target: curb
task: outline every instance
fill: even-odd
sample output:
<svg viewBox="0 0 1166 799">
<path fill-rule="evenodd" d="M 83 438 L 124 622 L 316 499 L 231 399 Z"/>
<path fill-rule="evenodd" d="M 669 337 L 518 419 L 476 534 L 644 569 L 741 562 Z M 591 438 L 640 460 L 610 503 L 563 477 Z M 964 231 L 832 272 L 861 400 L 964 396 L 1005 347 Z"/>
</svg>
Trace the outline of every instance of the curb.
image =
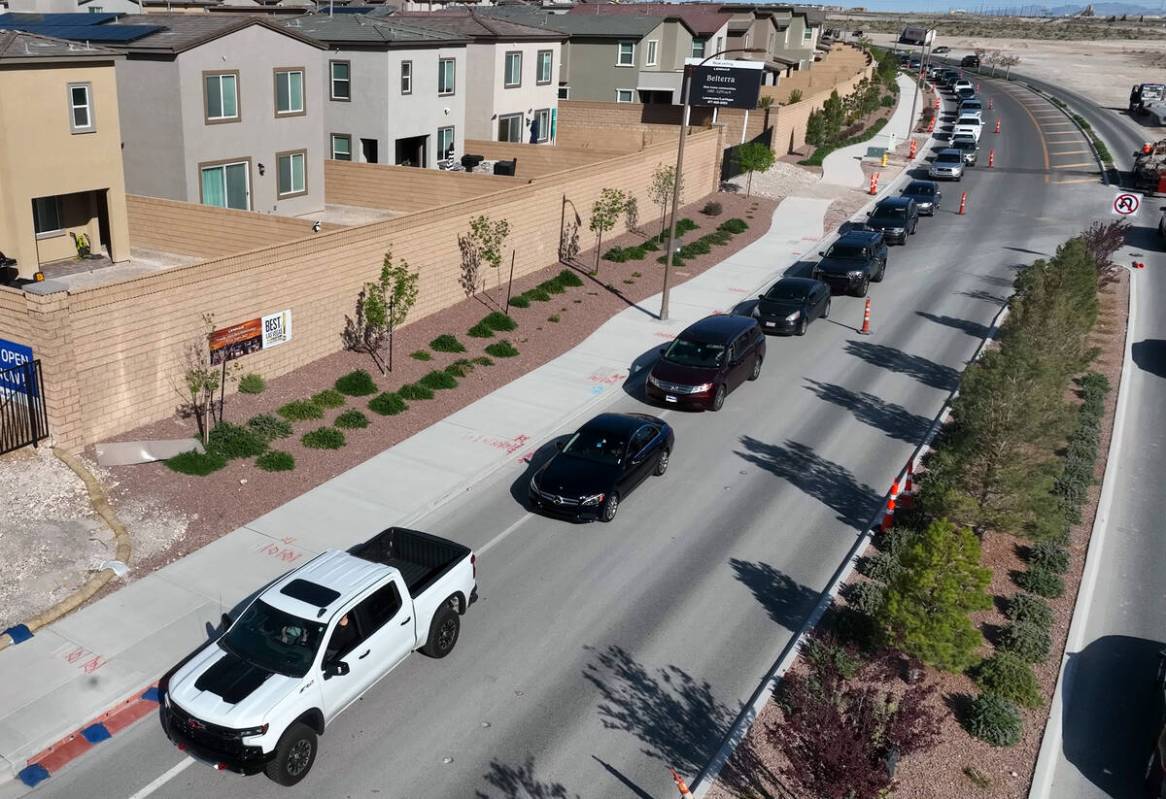
<svg viewBox="0 0 1166 799">
<path fill-rule="evenodd" d="M 1078 591 L 1046 723 L 1028 795 L 1029 799 L 1046 799 L 1051 795 L 1053 773 L 1062 741 L 1062 711 L 1065 689 L 1065 677 L 1070 651 L 1079 651 L 1083 643 L 1085 628 L 1100 570 L 1100 565 L 1116 483 L 1116 471 L 1122 448 L 1121 443 L 1129 397 L 1128 383 L 1131 375 L 1133 332 L 1135 326 L 1137 293 L 1135 276 L 1131 272 L 1129 284 L 1129 309 L 1121 377 L 1119 381 L 1114 421 L 1101 490 L 1087 549 L 1084 569 Z"/>
<path fill-rule="evenodd" d="M 107 567 L 90 577 L 80 589 L 24 623 L 15 625 L 0 633 L 0 652 L 13 645 L 21 643 L 31 638 L 35 631 L 50 624 L 71 612 L 88 600 L 118 574 L 114 568 Z M 129 534 L 114 512 L 100 483 L 77 458 L 61 449 L 55 447 L 51 450 L 55 456 L 69 467 L 85 484 L 91 508 L 105 523 L 114 534 L 116 543 L 115 561 L 121 564 L 128 564 L 131 556 L 131 546 Z"/>
</svg>

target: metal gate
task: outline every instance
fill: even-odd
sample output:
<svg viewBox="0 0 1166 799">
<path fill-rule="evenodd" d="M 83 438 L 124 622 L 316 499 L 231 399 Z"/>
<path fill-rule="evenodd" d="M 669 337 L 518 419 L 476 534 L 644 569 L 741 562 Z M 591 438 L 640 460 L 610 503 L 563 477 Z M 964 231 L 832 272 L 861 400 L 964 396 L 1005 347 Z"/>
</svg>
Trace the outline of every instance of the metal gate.
<svg viewBox="0 0 1166 799">
<path fill-rule="evenodd" d="M 725 182 L 743 173 L 737 158 L 737 152 L 741 145 L 734 145 L 725 149 L 722 161 L 721 176 L 721 182 Z M 771 148 L 774 129 L 770 126 L 766 128 L 759 134 L 747 143 L 762 143 Z"/>
<path fill-rule="evenodd" d="M 35 446 L 48 435 L 48 422 L 44 399 L 41 362 L 37 359 L 10 368 L 0 369 L 0 455 L 30 445 Z"/>
</svg>

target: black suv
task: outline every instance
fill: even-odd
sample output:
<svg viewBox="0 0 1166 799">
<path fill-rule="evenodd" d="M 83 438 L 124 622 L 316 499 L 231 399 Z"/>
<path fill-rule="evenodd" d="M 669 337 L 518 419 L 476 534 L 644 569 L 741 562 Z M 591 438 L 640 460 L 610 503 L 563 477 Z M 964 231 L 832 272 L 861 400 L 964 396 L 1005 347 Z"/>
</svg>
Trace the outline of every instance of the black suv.
<svg viewBox="0 0 1166 799">
<path fill-rule="evenodd" d="M 961 65 L 964 68 L 978 69 L 980 66 L 980 58 L 975 55 L 967 55 L 962 58 Z"/>
<path fill-rule="evenodd" d="M 867 295 L 870 282 L 881 282 L 885 274 L 888 249 L 881 232 L 870 230 L 851 230 L 844 234 L 833 243 L 827 251 L 820 253 L 822 258 L 814 267 L 813 276 L 828 285 L 832 291 L 852 294 L 862 297 Z"/>
<path fill-rule="evenodd" d="M 906 244 L 907 236 L 915 233 L 919 217 L 918 207 L 914 200 L 908 197 L 891 197 L 880 200 L 868 217 L 866 227 L 881 232 L 886 241 Z"/>
</svg>

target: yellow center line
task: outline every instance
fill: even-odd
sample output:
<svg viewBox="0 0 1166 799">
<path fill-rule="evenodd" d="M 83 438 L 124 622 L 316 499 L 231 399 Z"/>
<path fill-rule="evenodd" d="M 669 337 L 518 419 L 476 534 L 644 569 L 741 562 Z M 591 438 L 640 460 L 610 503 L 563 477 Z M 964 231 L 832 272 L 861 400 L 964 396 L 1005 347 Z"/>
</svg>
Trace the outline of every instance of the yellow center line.
<svg viewBox="0 0 1166 799">
<path fill-rule="evenodd" d="M 1099 178 L 1093 177 L 1091 178 L 1060 178 L 1055 183 L 1062 184 L 1097 183 Z"/>
<path fill-rule="evenodd" d="M 1079 132 L 1075 131 L 1054 131 L 1047 134 L 1049 137 L 1055 136 L 1077 136 Z"/>
<path fill-rule="evenodd" d="M 1059 149 L 1049 151 L 1055 156 L 1060 156 L 1078 153 L 1084 153 L 1089 152 L 1089 148 L 1073 148 L 1071 149 Z"/>
<path fill-rule="evenodd" d="M 1066 169 L 1078 167 L 1096 166 L 1096 162 L 1079 162 L 1081 163 L 1063 164 L 1058 164 L 1053 166 L 1054 169 Z"/>
</svg>

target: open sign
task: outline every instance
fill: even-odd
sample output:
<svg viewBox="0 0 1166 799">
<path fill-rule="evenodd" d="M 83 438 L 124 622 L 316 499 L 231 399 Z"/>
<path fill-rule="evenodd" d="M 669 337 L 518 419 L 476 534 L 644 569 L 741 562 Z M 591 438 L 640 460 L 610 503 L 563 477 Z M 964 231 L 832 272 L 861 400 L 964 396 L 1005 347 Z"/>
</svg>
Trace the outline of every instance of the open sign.
<svg viewBox="0 0 1166 799">
<path fill-rule="evenodd" d="M 30 346 L 6 340 L 0 338 L 0 390 L 9 389 L 22 394 L 30 394 L 35 397 L 39 392 L 35 384 L 26 387 L 25 380 L 26 371 L 17 368 L 33 361 L 33 352 Z"/>
</svg>

